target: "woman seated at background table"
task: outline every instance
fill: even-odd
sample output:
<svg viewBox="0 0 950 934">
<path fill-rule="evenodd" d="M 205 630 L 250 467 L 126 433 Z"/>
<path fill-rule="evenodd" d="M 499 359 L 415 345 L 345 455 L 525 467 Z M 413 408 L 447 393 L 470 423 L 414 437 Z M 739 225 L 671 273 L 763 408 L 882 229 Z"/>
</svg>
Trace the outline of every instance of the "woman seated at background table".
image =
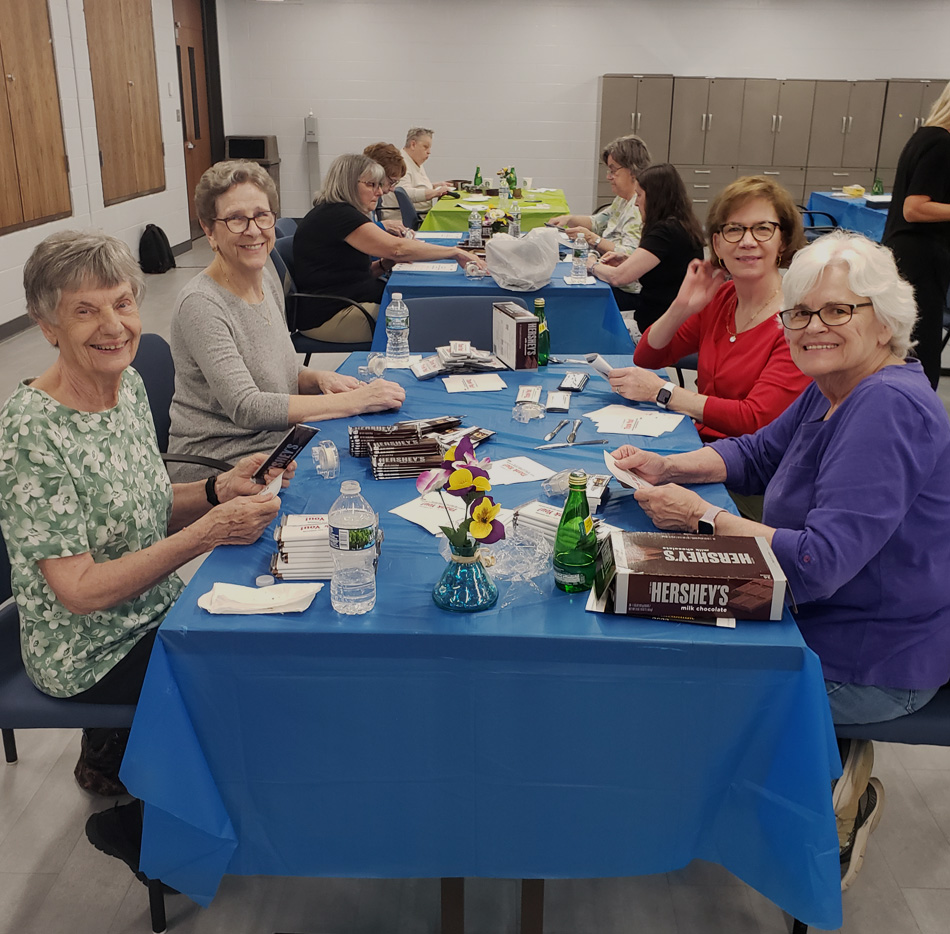
<svg viewBox="0 0 950 934">
<path fill-rule="evenodd" d="M 197 215 L 214 252 L 214 260 L 181 291 L 171 329 L 171 344 L 175 367 L 175 392 L 171 408 L 170 453 L 198 454 L 226 461 L 272 447 L 291 424 L 399 408 L 406 394 L 399 384 L 381 379 L 365 385 L 354 378 L 301 366 L 286 326 L 281 289 L 273 273 L 264 270 L 275 241 L 274 226 L 278 207 L 276 189 L 270 175 L 256 163 L 223 161 L 205 172 L 195 189 Z M 202 475 L 201 466 L 175 463 L 169 467 L 173 480 L 193 480 Z"/>
<path fill-rule="evenodd" d="M 601 159 L 607 169 L 607 178 L 615 195 L 613 202 L 605 209 L 594 215 L 562 215 L 552 218 L 550 225 L 565 229 L 573 240 L 579 232 L 585 237 L 590 248 L 600 255 L 612 252 L 627 254 L 633 253 L 639 245 L 642 228 L 642 217 L 636 205 L 634 183 L 639 173 L 650 164 L 650 155 L 645 143 L 637 135 L 626 135 L 612 141 L 602 150 Z M 633 292 L 639 291 L 639 285 L 635 282 L 624 289 Z"/>
<path fill-rule="evenodd" d="M 235 468 L 206 481 L 172 485 L 163 466 L 142 378 L 129 366 L 136 354 L 142 327 L 138 309 L 145 285 L 139 265 L 123 242 L 99 232 L 64 231 L 49 236 L 35 248 L 23 270 L 28 313 L 58 354 L 51 366 L 35 379 L 23 381 L 0 411 L 0 520 L 12 567 L 12 586 L 20 616 L 22 656 L 26 671 L 39 690 L 54 697 L 89 703 L 136 704 L 157 629 L 184 586 L 175 570 L 218 545 L 254 542 L 278 513 L 280 500 L 250 480 L 265 454 L 244 458 Z M 86 729 L 75 779 L 89 792 L 109 796 L 127 793 L 117 776 L 129 730 Z M 94 837 L 100 820 L 114 825 L 115 811 L 90 817 Z"/>
<path fill-rule="evenodd" d="M 774 318 L 781 304 L 782 282 L 779 266 L 786 265 L 804 242 L 801 218 L 788 192 L 766 176 L 742 177 L 723 189 L 710 208 L 707 226 L 711 236 L 712 261 L 693 260 L 671 306 L 644 333 L 634 352 L 634 367 L 614 369 L 609 381 L 616 392 L 633 401 L 661 402 L 668 410 L 687 414 L 695 420 L 701 438 L 709 440 L 752 432 L 773 420 L 803 391 L 809 381 L 793 364 L 786 341 Z M 681 358 L 698 352 L 697 392 L 673 385 L 649 370 L 673 365 Z"/>
<path fill-rule="evenodd" d="M 642 234 L 638 247 L 631 253 L 611 252 L 590 257 L 589 263 L 591 274 L 610 285 L 621 312 L 632 312 L 639 332 L 643 332 L 667 310 L 676 296 L 691 261 L 703 259 L 704 236 L 702 228 L 694 213 L 679 172 L 669 163 L 650 165 L 639 172 L 633 183 L 635 202 L 643 220 Z M 623 287 L 640 282 L 640 291 L 635 293 L 624 291 Z"/>
<path fill-rule="evenodd" d="M 363 154 L 376 162 L 382 167 L 385 174 L 379 198 L 370 217 L 374 223 L 385 231 L 395 236 L 406 236 L 409 229 L 403 223 L 399 212 L 391 219 L 385 219 L 381 200 L 396 188 L 405 172 L 405 162 L 400 152 L 392 143 L 377 142 L 364 148 Z"/>
<path fill-rule="evenodd" d="M 814 381 L 783 415 L 754 434 L 718 441 L 697 451 L 663 457 L 624 445 L 617 453 L 620 464 L 659 486 L 635 493 L 638 501 L 659 529 L 696 531 L 701 518 L 713 524 L 716 534 L 766 537 L 787 577 L 797 623 L 806 641 L 821 660 L 834 723 L 867 723 L 895 718 L 923 707 L 950 676 L 950 590 L 945 582 L 950 555 L 950 423 L 918 360 L 907 359 L 916 312 L 911 285 L 900 279 L 891 252 L 858 235 L 836 231 L 798 253 L 785 278 L 784 334 L 796 365 Z M 835 811 L 839 819 L 843 889 L 855 876 L 884 801 L 879 780 L 870 778 L 874 755 L 870 743 L 852 741 L 843 752 L 844 774 L 834 788 Z M 696 493 L 676 484 L 722 482 L 745 493 L 765 493 L 762 524 L 714 508 Z"/>
<path fill-rule="evenodd" d="M 377 162 L 362 154 L 343 154 L 335 159 L 327 173 L 324 187 L 315 200 L 314 207 L 301 222 L 294 237 L 295 284 L 300 292 L 344 295 L 364 305 L 375 320 L 385 285 L 378 277 L 391 269 L 396 262 L 455 260 L 463 267 L 473 261 L 484 269 L 483 261 L 456 246 L 440 246 L 422 241 L 394 236 L 380 229 L 370 220 L 387 175 Z M 366 341 L 372 339 L 372 331 L 363 315 L 355 305 L 333 299 L 309 301 L 310 317 L 298 317 L 297 326 L 305 335 L 328 341 Z"/>
</svg>

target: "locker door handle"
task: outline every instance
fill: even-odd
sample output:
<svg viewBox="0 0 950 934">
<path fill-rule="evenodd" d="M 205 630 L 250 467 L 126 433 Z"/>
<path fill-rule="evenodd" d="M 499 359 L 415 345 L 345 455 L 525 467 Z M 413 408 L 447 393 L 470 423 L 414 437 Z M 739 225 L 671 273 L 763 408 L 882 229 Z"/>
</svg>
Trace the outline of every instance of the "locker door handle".
<svg viewBox="0 0 950 934">
<path fill-rule="evenodd" d="M 708 115 L 707 130 L 711 131 L 712 127 L 713 114 L 709 113 Z"/>
<path fill-rule="evenodd" d="M 776 132 L 776 125 L 777 119 L 776 114 L 773 114 L 772 117 L 771 128 L 771 132 L 774 133 Z"/>
<path fill-rule="evenodd" d="M 852 128 L 853 116 L 849 115 L 848 120 L 848 133 L 850 133 Z"/>
<path fill-rule="evenodd" d="M 846 133 L 847 116 L 843 116 L 842 119 L 842 124 L 841 133 L 844 134 Z"/>
<path fill-rule="evenodd" d="M 641 112 L 637 112 L 636 121 L 636 130 L 638 133 L 640 129 L 641 119 Z"/>
<path fill-rule="evenodd" d="M 778 127 L 777 132 L 781 133 L 783 116 L 784 115 L 780 114 L 778 116 Z"/>
<path fill-rule="evenodd" d="M 707 115 L 704 113 L 702 116 L 702 122 L 701 131 L 704 132 L 706 131 L 706 121 Z"/>
<path fill-rule="evenodd" d="M 630 124 L 631 132 L 636 132 L 636 116 L 635 112 L 630 112 L 630 119 L 631 117 Z"/>
</svg>

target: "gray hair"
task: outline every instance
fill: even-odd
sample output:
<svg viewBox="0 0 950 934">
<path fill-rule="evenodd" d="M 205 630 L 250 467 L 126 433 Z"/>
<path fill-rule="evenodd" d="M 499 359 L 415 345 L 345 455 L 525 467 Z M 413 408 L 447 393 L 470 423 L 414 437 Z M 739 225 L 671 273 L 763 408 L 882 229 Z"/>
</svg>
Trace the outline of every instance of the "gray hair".
<svg viewBox="0 0 950 934">
<path fill-rule="evenodd" d="M 422 127 L 413 127 L 408 130 L 405 145 L 407 147 L 415 140 L 421 139 L 425 137 L 432 137 L 434 134 L 434 130 Z"/>
<path fill-rule="evenodd" d="M 861 235 L 849 231 L 835 230 L 813 242 L 796 253 L 782 283 L 785 307 L 795 307 L 812 289 L 827 266 L 846 266 L 848 270 L 848 286 L 854 293 L 871 299 L 874 313 L 880 323 L 889 328 L 892 334 L 889 347 L 892 353 L 903 360 L 916 343 L 910 339 L 917 313 L 913 287 L 900 277 L 891 251 Z"/>
<path fill-rule="evenodd" d="M 218 198 L 235 186 L 246 182 L 254 185 L 266 195 L 270 210 L 279 215 L 279 199 L 275 183 L 267 171 L 256 162 L 233 160 L 218 162 L 205 171 L 195 188 L 195 206 L 199 221 L 207 228 L 211 228 L 217 215 L 216 204 Z"/>
<path fill-rule="evenodd" d="M 347 153 L 339 156 L 333 161 L 327 172 L 323 187 L 314 199 L 314 204 L 347 202 L 361 212 L 366 213 L 358 193 L 359 180 L 375 182 L 382 184 L 387 178 L 385 170 L 379 163 L 363 154 Z"/>
<path fill-rule="evenodd" d="M 94 287 L 111 288 L 129 282 L 137 305 L 144 296 L 145 279 L 141 269 L 126 243 L 103 232 L 94 230 L 82 231 L 68 230 L 49 235 L 35 247 L 24 267 L 23 279 L 28 315 L 34 322 L 57 323 L 57 311 L 63 292 L 75 291 L 89 281 Z"/>
<path fill-rule="evenodd" d="M 649 151 L 643 140 L 636 135 L 630 134 L 615 139 L 606 145 L 601 154 L 601 160 L 606 165 L 609 157 L 613 158 L 618 165 L 629 170 L 634 176 L 651 164 L 651 159 Z"/>
</svg>

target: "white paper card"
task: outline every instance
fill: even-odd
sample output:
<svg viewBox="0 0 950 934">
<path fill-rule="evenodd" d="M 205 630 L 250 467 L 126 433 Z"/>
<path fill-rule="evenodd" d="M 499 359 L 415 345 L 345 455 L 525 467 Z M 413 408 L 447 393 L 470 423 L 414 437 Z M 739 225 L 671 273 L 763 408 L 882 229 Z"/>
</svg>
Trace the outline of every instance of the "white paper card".
<svg viewBox="0 0 950 934">
<path fill-rule="evenodd" d="M 459 239 L 459 233 L 450 231 L 428 231 L 424 232 L 415 232 L 415 238 L 425 240 L 455 240 Z"/>
<path fill-rule="evenodd" d="M 398 263 L 394 265 L 393 272 L 451 272 L 458 269 L 458 265 L 454 262 L 450 263 L 428 262 L 417 262 L 413 263 Z"/>
<path fill-rule="evenodd" d="M 653 485 L 641 477 L 628 470 L 618 467 L 615 459 L 611 453 L 604 451 L 604 460 L 607 467 L 611 474 L 623 483 L 634 489 L 639 489 L 652 488 Z"/>
<path fill-rule="evenodd" d="M 556 472 L 526 456 L 516 456 L 492 462 L 489 467 L 489 473 L 492 486 L 499 486 L 516 483 L 546 480 Z"/>
<path fill-rule="evenodd" d="M 569 275 L 564 275 L 563 278 L 567 285 L 588 285 L 593 284 L 597 281 L 594 277 L 589 275 L 583 280 L 576 280 Z"/>
<path fill-rule="evenodd" d="M 466 518 L 467 512 L 466 504 L 460 497 L 444 494 L 444 498 L 436 491 L 417 498 L 390 510 L 391 513 L 419 525 L 433 535 L 441 534 L 441 527 L 451 524 L 455 527 Z M 510 529 L 513 518 L 513 510 L 502 508 L 496 518 Z"/>
<path fill-rule="evenodd" d="M 198 606 L 213 614 L 237 614 L 241 615 L 298 612 L 306 610 L 310 605 L 314 596 L 323 588 L 324 584 L 277 584 L 262 588 L 255 588 L 219 582 L 213 585 L 212 590 L 200 596 L 197 601 Z"/>
<path fill-rule="evenodd" d="M 455 375 L 442 378 L 448 393 L 498 391 L 507 388 L 506 382 L 497 374 Z"/>
</svg>

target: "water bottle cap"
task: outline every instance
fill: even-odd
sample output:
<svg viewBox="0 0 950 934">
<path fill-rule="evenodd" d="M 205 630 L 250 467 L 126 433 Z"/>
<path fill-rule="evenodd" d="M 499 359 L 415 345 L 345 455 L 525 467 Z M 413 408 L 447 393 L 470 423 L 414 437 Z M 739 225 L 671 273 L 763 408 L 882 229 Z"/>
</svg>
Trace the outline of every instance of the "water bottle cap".
<svg viewBox="0 0 950 934">
<path fill-rule="evenodd" d="M 395 292 L 393 293 L 392 294 L 392 299 L 393 301 L 402 300 L 402 293 L 399 293 Z"/>
<path fill-rule="evenodd" d="M 348 480 L 341 483 L 341 494 L 353 494 L 358 493 L 362 490 L 358 481 Z"/>
</svg>

